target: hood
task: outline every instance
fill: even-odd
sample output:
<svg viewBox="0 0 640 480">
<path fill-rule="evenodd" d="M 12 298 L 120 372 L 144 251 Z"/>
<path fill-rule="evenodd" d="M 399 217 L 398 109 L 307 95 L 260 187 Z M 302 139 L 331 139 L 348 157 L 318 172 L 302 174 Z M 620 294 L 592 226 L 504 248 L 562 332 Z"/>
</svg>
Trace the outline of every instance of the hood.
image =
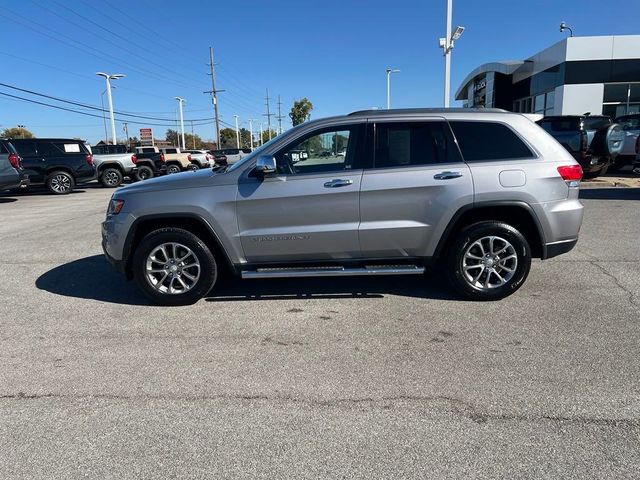
<svg viewBox="0 0 640 480">
<path fill-rule="evenodd" d="M 202 187 L 211 185 L 211 178 L 218 174 L 211 169 L 207 168 L 195 171 L 188 171 L 175 174 L 161 176 L 131 184 L 118 189 L 116 194 L 121 194 L 138 193 L 155 191 Z"/>
</svg>

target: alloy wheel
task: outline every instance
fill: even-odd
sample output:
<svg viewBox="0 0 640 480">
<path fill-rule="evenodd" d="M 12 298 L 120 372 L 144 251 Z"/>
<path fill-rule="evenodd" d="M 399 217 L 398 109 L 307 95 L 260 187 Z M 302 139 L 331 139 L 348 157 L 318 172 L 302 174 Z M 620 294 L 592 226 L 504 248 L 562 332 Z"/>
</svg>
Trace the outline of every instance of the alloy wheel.
<svg viewBox="0 0 640 480">
<path fill-rule="evenodd" d="M 104 177 L 104 182 L 109 186 L 116 186 L 119 184 L 120 180 L 119 175 L 114 171 L 109 171 L 104 174 L 103 179 Z"/>
<path fill-rule="evenodd" d="M 57 174 L 51 179 L 50 183 L 51 189 L 58 193 L 64 193 L 70 190 L 71 186 L 71 182 L 70 178 L 66 175 L 62 174 Z"/>
<path fill-rule="evenodd" d="M 200 277 L 201 268 L 199 259 L 191 249 L 180 243 L 170 242 L 172 243 L 163 243 L 154 248 L 147 257 L 145 265 L 145 271 L 146 279 L 153 288 L 159 292 L 172 295 L 185 293 L 195 286 Z"/>
<path fill-rule="evenodd" d="M 485 236 L 472 243 L 466 250 L 462 258 L 462 270 L 465 281 L 475 289 L 488 290 L 503 286 L 511 280 L 515 274 L 518 264 L 518 255 L 512 244 L 504 238 L 496 236 Z"/>
</svg>

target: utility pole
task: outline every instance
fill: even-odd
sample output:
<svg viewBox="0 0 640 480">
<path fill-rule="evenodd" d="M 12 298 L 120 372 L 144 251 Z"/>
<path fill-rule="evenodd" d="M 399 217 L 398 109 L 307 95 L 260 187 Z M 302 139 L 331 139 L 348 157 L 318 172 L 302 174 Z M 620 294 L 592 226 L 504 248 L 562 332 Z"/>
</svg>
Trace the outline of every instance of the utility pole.
<svg viewBox="0 0 640 480">
<path fill-rule="evenodd" d="M 254 142 L 253 135 L 253 121 L 256 119 L 250 119 L 252 118 L 248 119 L 248 120 L 250 128 L 250 147 L 252 152 L 254 148 L 253 143 Z"/>
<path fill-rule="evenodd" d="M 183 110 L 183 104 L 185 101 L 183 98 L 179 97 L 173 97 L 178 101 L 179 105 L 180 125 L 182 144 L 181 148 L 186 150 L 185 137 L 184 127 Z"/>
<path fill-rule="evenodd" d="M 191 120 L 191 124 L 192 142 L 194 151 L 196 149 L 196 145 L 194 131 L 194 127 L 193 120 Z"/>
<path fill-rule="evenodd" d="M 280 94 L 278 96 L 278 114 L 276 118 L 278 121 L 278 126 L 279 124 L 278 130 L 278 134 L 282 134 L 283 133 L 282 126 L 282 119 L 284 118 L 281 113 L 281 108 L 282 104 Z"/>
<path fill-rule="evenodd" d="M 261 121 L 260 126 L 260 146 L 262 146 L 263 142 L 263 124 Z"/>
<path fill-rule="evenodd" d="M 270 111 L 269 93 L 267 87 L 266 92 L 266 111 L 267 113 L 262 115 L 267 117 L 268 131 L 269 135 L 269 139 L 270 141 L 272 137 L 271 122 L 271 116 L 274 116 L 273 115 Z"/>
<path fill-rule="evenodd" d="M 238 150 L 240 147 L 240 140 L 239 127 L 238 120 L 239 116 L 238 115 L 234 115 L 235 119 L 236 138 L 236 143 Z"/>
<path fill-rule="evenodd" d="M 226 91 L 220 88 L 220 90 L 216 89 L 215 76 L 215 68 L 213 53 L 213 48 L 209 46 L 210 60 L 210 73 L 212 85 L 212 90 L 203 92 L 211 95 L 212 101 L 214 108 L 215 122 L 216 144 L 218 149 L 222 148 L 221 147 L 220 142 L 220 125 L 218 107 L 217 93 Z"/>
</svg>

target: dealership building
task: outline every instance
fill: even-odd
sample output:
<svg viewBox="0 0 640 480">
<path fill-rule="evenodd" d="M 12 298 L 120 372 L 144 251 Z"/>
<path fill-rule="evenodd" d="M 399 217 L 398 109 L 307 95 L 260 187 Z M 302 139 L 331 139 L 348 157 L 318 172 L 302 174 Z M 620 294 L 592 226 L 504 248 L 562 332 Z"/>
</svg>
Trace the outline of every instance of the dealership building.
<svg viewBox="0 0 640 480">
<path fill-rule="evenodd" d="M 640 112 L 640 35 L 569 37 L 522 61 L 508 61 L 487 63 L 479 66 L 468 75 L 456 92 L 455 98 L 467 107 L 495 107 L 517 112 L 556 115 L 582 114 L 588 112 L 592 114 L 605 114 L 615 117 L 623 114 Z"/>
</svg>

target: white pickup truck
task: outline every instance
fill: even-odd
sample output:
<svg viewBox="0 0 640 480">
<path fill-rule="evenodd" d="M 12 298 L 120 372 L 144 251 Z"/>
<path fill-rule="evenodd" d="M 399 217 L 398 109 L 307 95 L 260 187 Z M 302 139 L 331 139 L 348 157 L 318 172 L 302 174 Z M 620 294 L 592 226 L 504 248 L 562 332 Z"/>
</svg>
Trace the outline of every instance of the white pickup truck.
<svg viewBox="0 0 640 480">
<path fill-rule="evenodd" d="M 125 176 L 131 176 L 133 168 L 136 166 L 136 154 L 128 153 L 126 145 L 98 145 L 91 147 L 87 145 L 93 156 L 93 161 L 96 169 L 98 181 L 105 187 L 115 188 L 122 184 Z"/>
</svg>

